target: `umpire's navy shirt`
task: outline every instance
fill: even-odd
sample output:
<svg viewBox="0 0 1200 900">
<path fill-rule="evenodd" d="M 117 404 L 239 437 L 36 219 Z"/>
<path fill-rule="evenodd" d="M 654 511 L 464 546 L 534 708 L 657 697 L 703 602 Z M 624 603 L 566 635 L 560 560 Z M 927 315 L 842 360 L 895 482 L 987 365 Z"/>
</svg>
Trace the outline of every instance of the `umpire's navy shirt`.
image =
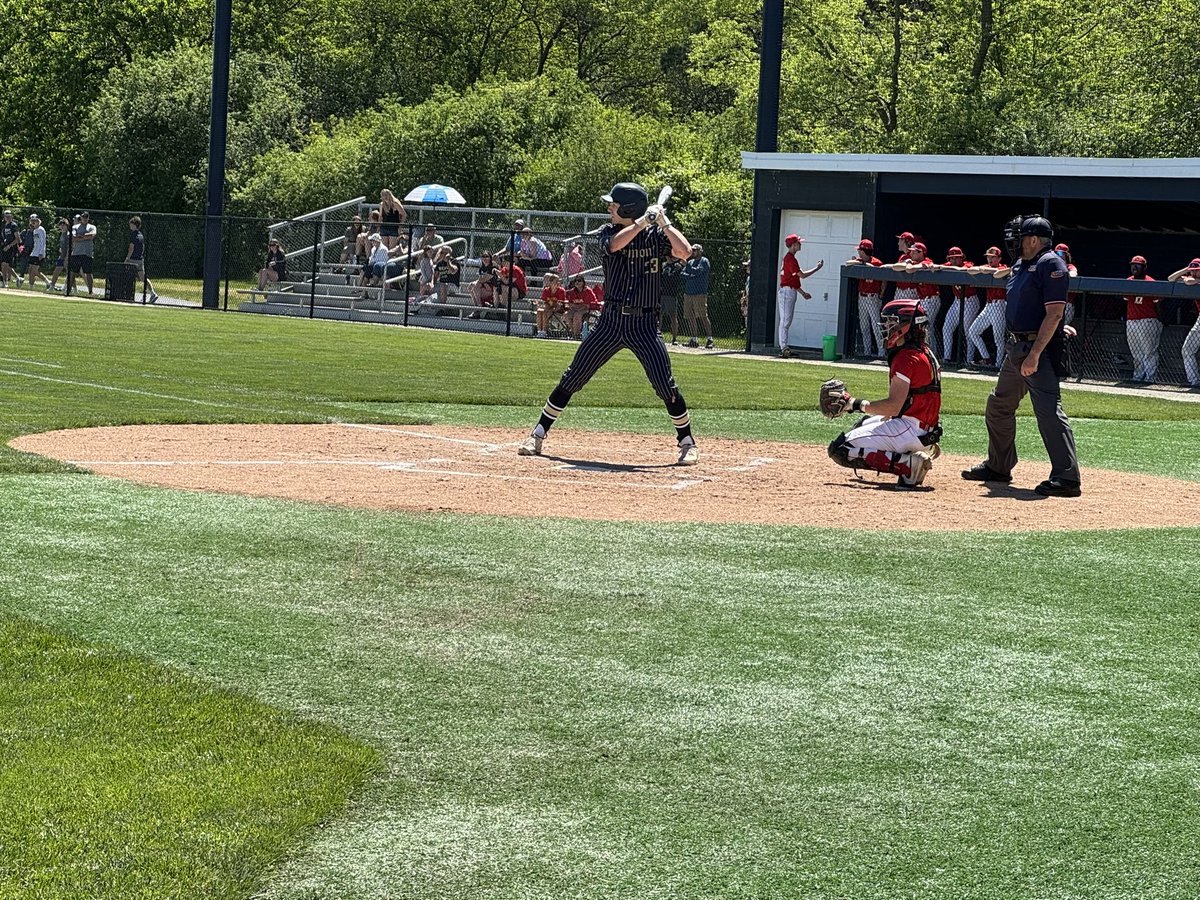
<svg viewBox="0 0 1200 900">
<path fill-rule="evenodd" d="M 1020 259 L 1012 266 L 1007 283 L 1006 323 L 1009 330 L 1016 332 L 1038 332 L 1045 315 L 1045 307 L 1047 303 L 1066 302 L 1069 285 L 1069 276 L 1065 261 L 1047 247 L 1031 260 Z"/>
<path fill-rule="evenodd" d="M 613 237 L 627 226 L 609 222 L 599 232 L 599 242 L 603 252 L 602 262 L 605 278 L 605 301 L 646 309 L 659 308 L 662 293 L 661 273 L 665 264 L 671 257 L 671 243 L 665 232 L 654 224 L 642 230 L 622 249 L 613 252 L 610 248 Z"/>
</svg>

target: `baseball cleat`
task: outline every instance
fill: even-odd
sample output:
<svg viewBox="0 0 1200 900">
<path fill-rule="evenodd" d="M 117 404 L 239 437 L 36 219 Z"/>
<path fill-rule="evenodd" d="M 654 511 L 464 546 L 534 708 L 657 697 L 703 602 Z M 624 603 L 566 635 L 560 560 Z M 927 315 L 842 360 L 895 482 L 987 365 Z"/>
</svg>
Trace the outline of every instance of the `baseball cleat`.
<svg viewBox="0 0 1200 900">
<path fill-rule="evenodd" d="M 541 455 L 543 439 L 530 434 L 518 448 L 518 455 L 525 456 L 534 456 Z"/>
<path fill-rule="evenodd" d="M 697 447 L 693 438 L 686 438 L 678 444 L 680 453 L 678 461 L 678 465 L 683 466 L 690 466 L 698 463 L 699 456 Z"/>
<path fill-rule="evenodd" d="M 971 481 L 978 481 L 1008 483 L 1012 481 L 1011 475 L 1001 473 L 991 468 L 985 463 L 980 463 L 970 468 L 962 471 L 961 475 L 963 479 Z"/>
<path fill-rule="evenodd" d="M 1079 482 L 1070 481 L 1056 477 L 1052 477 L 1037 485 L 1034 489 L 1038 495 L 1052 497 L 1081 497 L 1081 488 Z"/>
</svg>

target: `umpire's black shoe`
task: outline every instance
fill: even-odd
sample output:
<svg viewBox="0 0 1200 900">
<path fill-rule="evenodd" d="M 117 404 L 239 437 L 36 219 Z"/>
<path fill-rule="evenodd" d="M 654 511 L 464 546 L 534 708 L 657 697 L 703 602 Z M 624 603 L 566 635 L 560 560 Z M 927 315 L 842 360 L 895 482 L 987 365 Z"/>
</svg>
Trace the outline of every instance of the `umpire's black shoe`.
<svg viewBox="0 0 1200 900">
<path fill-rule="evenodd" d="M 1079 482 L 1070 481 L 1055 477 L 1046 480 L 1036 486 L 1034 490 L 1038 494 L 1044 496 L 1067 497 L 1081 497 L 1081 487 Z"/>
<path fill-rule="evenodd" d="M 961 472 L 961 477 L 966 480 L 973 481 L 1010 483 L 1012 479 L 1011 475 L 1000 473 L 990 467 L 985 463 L 980 463 L 972 467 Z"/>
</svg>

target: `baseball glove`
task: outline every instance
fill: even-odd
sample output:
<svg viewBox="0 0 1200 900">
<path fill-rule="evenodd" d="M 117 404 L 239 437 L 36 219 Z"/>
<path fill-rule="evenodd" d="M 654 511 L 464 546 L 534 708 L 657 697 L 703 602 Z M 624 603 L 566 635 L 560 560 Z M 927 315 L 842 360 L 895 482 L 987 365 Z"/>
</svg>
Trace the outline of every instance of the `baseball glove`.
<svg viewBox="0 0 1200 900">
<path fill-rule="evenodd" d="M 845 386 L 844 382 L 839 379 L 830 379 L 823 383 L 819 390 L 818 408 L 824 416 L 831 419 L 841 416 L 848 408 L 852 399 Z"/>
</svg>

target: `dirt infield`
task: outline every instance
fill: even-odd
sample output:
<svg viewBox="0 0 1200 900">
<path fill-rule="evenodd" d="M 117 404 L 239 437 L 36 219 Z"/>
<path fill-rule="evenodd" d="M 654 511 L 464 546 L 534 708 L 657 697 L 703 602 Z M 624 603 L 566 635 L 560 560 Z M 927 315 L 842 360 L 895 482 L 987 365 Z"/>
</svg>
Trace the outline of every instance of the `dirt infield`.
<svg viewBox="0 0 1200 900">
<path fill-rule="evenodd" d="M 380 509 L 615 520 L 774 524 L 874 529 L 901 527 L 923 530 L 1041 530 L 1200 525 L 1200 485 L 1171 479 L 1084 469 L 1084 497 L 1070 500 L 1040 498 L 1031 488 L 1046 475 L 1045 463 L 1019 465 L 1012 487 L 963 482 L 958 471 L 977 459 L 942 455 L 921 491 L 894 489 L 895 479 L 860 479 L 833 464 L 820 446 L 703 438 L 699 466 L 678 468 L 672 437 L 555 430 L 539 459 L 516 456 L 523 432 L 481 428 L 333 424 L 325 425 L 239 425 L 127 426 L 51 432 L 17 438 L 12 447 L 72 463 L 95 473 L 163 487 L 265 496 Z"/>
</svg>

